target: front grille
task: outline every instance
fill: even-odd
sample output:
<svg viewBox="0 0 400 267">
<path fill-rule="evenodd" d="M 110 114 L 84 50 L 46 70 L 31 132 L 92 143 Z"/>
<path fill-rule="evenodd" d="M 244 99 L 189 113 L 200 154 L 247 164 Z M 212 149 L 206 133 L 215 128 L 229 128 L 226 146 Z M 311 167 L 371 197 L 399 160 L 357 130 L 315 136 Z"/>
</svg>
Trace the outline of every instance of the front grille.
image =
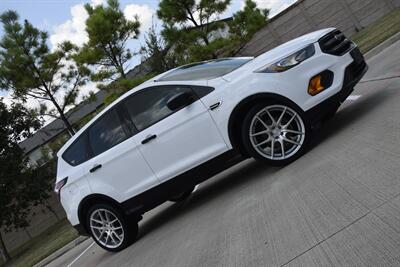
<svg viewBox="0 0 400 267">
<path fill-rule="evenodd" d="M 340 31 L 338 29 L 327 34 L 321 38 L 318 41 L 322 51 L 325 53 L 338 56 L 344 55 L 347 52 L 353 47 L 353 43 L 345 37 L 345 35 Z"/>
</svg>

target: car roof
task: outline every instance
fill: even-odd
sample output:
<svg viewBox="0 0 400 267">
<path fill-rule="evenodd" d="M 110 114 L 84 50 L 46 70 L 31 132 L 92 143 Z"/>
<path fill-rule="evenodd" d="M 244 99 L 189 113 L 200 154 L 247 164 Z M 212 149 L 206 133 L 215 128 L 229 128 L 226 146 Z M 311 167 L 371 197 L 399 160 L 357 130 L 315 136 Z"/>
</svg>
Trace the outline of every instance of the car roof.
<svg viewBox="0 0 400 267">
<path fill-rule="evenodd" d="M 228 72 L 238 68 L 253 59 L 253 57 L 232 57 L 230 58 L 224 58 L 205 61 L 193 63 L 182 66 L 176 68 L 163 73 L 153 78 L 152 78 L 133 88 L 121 96 L 103 110 L 96 115 L 59 149 L 57 156 L 60 158 L 65 151 L 91 124 L 109 110 L 119 103 L 124 99 L 130 95 L 138 91 L 149 87 L 166 85 L 177 84 L 183 84 L 204 85 L 203 83 L 210 79 L 216 78 L 218 77 L 208 75 L 209 77 L 200 78 L 196 79 L 183 79 L 183 78 L 175 80 L 170 75 L 170 79 L 163 79 L 163 77 L 172 73 L 178 70 L 187 70 L 194 71 L 197 69 L 196 66 L 202 66 L 207 67 L 208 70 L 217 70 L 213 67 L 221 64 L 217 63 L 228 62 L 232 63 L 232 60 L 238 60 L 238 65 Z"/>
<path fill-rule="evenodd" d="M 159 76 L 154 80 L 158 82 L 161 81 L 189 81 L 204 80 L 208 80 L 216 78 L 223 76 L 232 71 L 238 68 L 253 59 L 253 57 L 232 57 L 228 58 L 222 58 L 205 61 L 197 62 L 178 67 Z"/>
</svg>

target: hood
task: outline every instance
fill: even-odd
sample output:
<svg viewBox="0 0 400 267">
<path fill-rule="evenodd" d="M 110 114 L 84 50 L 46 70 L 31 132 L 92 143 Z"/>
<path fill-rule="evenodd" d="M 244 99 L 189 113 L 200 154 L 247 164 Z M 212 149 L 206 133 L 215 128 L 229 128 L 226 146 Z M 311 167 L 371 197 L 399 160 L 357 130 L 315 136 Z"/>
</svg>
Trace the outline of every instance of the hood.
<svg viewBox="0 0 400 267">
<path fill-rule="evenodd" d="M 251 72 L 268 64 L 271 64 L 278 61 L 283 58 L 290 55 L 303 48 L 310 44 L 317 42 L 321 37 L 336 29 L 334 28 L 329 28 L 320 30 L 304 35 L 280 45 L 260 55 L 241 67 L 230 73 L 222 77 L 222 79 L 228 82 L 249 71 Z"/>
<path fill-rule="evenodd" d="M 266 52 L 255 58 L 254 63 L 258 62 L 262 62 L 265 64 L 272 63 L 301 49 L 312 43 L 317 42 L 321 37 L 334 30 L 334 28 L 327 28 L 304 35 L 276 47 L 271 50 Z"/>
</svg>

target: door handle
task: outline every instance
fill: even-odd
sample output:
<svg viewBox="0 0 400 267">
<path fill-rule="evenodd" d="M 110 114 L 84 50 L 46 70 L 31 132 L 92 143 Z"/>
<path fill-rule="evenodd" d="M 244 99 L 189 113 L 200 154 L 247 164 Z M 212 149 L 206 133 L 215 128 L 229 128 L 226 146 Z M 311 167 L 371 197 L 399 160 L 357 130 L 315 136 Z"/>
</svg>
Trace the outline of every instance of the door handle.
<svg viewBox="0 0 400 267">
<path fill-rule="evenodd" d="M 220 101 L 216 103 L 211 105 L 209 108 L 211 110 L 213 110 L 219 107 L 222 103 L 222 101 Z"/>
<path fill-rule="evenodd" d="M 142 144 L 145 144 L 149 142 L 157 137 L 157 135 L 153 134 L 154 135 L 150 135 L 146 137 L 146 138 L 141 141 Z"/>
<path fill-rule="evenodd" d="M 88 171 L 91 173 L 92 173 L 101 168 L 103 166 L 100 164 L 96 164 Z"/>
</svg>

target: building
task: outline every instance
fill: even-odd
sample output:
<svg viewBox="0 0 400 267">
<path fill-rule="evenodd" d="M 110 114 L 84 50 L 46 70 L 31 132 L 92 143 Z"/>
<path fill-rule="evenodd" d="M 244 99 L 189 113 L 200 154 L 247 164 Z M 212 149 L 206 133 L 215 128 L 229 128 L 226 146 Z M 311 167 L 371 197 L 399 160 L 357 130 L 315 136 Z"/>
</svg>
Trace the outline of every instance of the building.
<svg viewBox="0 0 400 267">
<path fill-rule="evenodd" d="M 19 143 L 20 147 L 23 148 L 29 160 L 29 164 L 32 166 L 43 166 L 50 159 L 55 156 L 57 151 L 54 152 L 50 142 L 56 142 L 57 140 L 62 143 L 69 139 L 69 135 L 66 129 L 65 125 L 61 119 L 56 119 L 51 122 L 39 130 L 30 137 Z M 102 108 L 104 100 L 107 94 L 105 91 L 100 90 L 96 95 L 95 100 L 87 103 L 83 102 L 66 114 L 67 117 L 71 124 L 76 128 L 83 119 L 93 114 L 98 110 Z"/>
</svg>

